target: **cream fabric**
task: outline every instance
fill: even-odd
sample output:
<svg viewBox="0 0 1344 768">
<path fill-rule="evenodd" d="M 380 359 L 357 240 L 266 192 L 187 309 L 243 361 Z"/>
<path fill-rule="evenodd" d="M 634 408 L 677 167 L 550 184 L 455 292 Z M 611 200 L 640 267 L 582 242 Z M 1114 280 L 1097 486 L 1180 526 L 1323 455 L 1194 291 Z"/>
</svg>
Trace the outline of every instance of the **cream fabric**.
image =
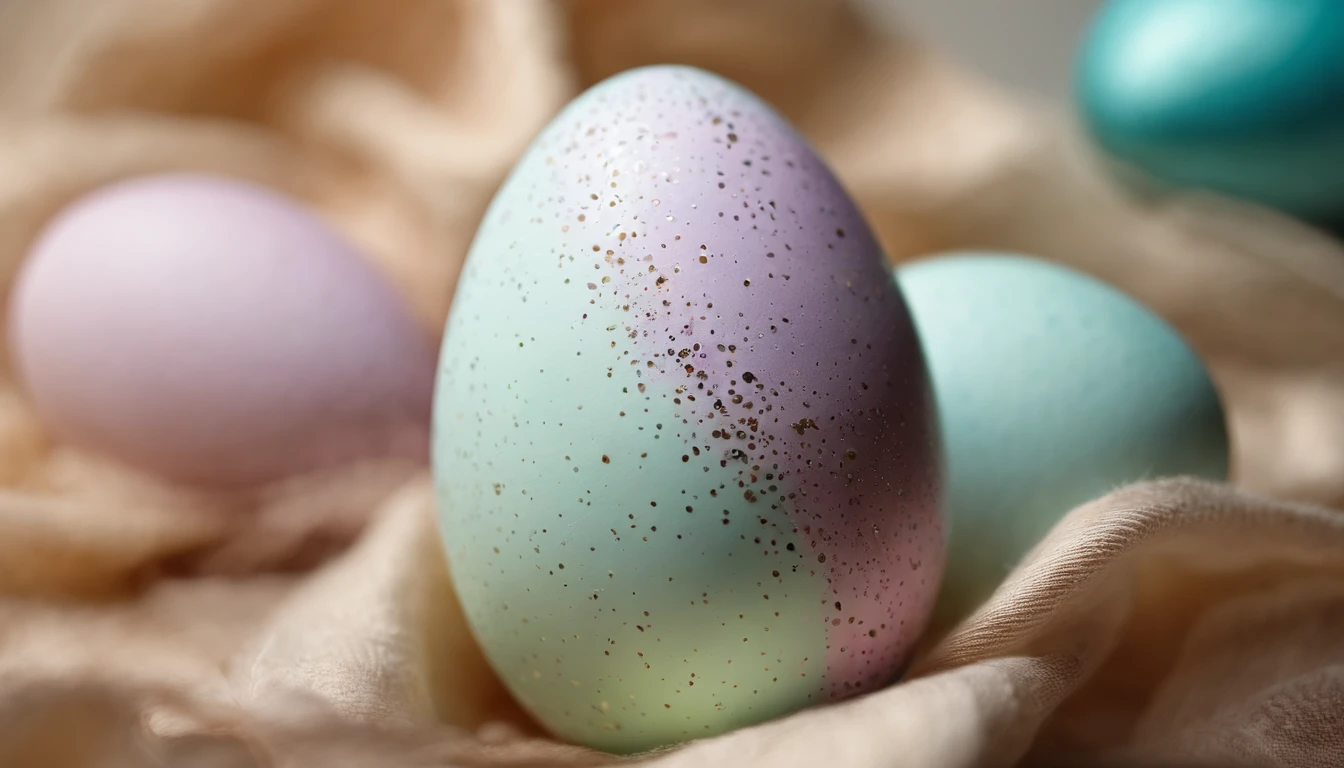
<svg viewBox="0 0 1344 768">
<path fill-rule="evenodd" d="M 951 248 L 1009 248 L 1056 259 L 1108 279 L 1169 318 L 1206 358 L 1227 401 L 1233 431 L 1235 488 L 1178 480 L 1128 488 L 1072 512 L 980 612 L 959 627 L 935 630 L 908 681 L 879 693 L 643 759 L 657 765 L 1040 766 L 1344 765 L 1344 517 L 1328 508 L 1344 505 L 1344 251 L 1336 241 L 1266 212 L 1221 201 L 1121 189 L 1059 114 L 993 90 L 917 44 L 880 32 L 847 3 L 821 0 L 575 0 L 398 0 L 0 0 L 0 278 L 6 290 L 29 242 L 52 212 L 82 192 L 126 175 L 169 169 L 222 172 L 272 185 L 302 199 L 358 243 L 403 291 L 430 335 L 439 332 L 475 222 L 505 172 L 543 122 L 583 87 L 630 66 L 675 60 L 734 77 L 777 105 L 817 145 L 859 201 L 895 261 Z M 50 442 L 6 372 L 0 396 L 0 766 L 591 765 L 614 759 L 549 742 L 513 705 L 483 663 L 456 606 L 433 528 L 432 495 L 424 467 L 377 462 L 224 498 L 176 488 Z"/>
</svg>

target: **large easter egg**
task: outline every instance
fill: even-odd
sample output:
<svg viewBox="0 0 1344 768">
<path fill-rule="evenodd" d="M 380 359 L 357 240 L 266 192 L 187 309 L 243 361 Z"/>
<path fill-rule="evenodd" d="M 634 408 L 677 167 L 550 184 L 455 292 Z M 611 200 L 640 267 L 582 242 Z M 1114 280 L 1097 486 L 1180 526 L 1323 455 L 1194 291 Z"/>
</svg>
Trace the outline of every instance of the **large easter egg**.
<svg viewBox="0 0 1344 768">
<path fill-rule="evenodd" d="M 1017 562 L 1072 508 L 1133 481 L 1180 474 L 1225 479 L 1228 465 L 1228 439 L 1219 396 L 1199 358 L 1172 328 L 1127 295 L 1093 278 L 1050 262 L 1009 255 L 955 254 L 910 263 L 896 272 L 923 341 L 935 388 L 946 457 L 949 560 L 937 611 L 939 623 L 958 620 L 989 596 Z"/>
<path fill-rule="evenodd" d="M 1257 201 L 1318 222 L 1344 223 L 1344 108 L 1344 4 L 1336 0 L 1111 0 L 1098 15 L 1082 45 L 1077 72 L 1077 92 L 1082 114 L 1099 143 L 1116 158 L 1170 184 L 1204 188 Z"/>
<path fill-rule="evenodd" d="M 94 191 L 58 213 L 36 241 L 19 274 L 9 306 L 10 345 L 16 369 L 46 426 L 67 442 L 179 482 L 224 487 L 250 485 L 369 458 L 394 456 L 427 459 L 435 350 L 394 289 L 336 232 L 294 201 L 252 184 L 215 177 L 174 174 L 134 178 Z"/>
<path fill-rule="evenodd" d="M 449 565 L 467 617 L 488 658 L 520 702 L 561 738 L 611 751 L 629 752 L 716 733 L 886 685 L 899 675 L 931 609 L 943 563 L 939 452 L 928 374 L 907 308 L 861 215 L 826 166 L 772 109 L 734 84 L 689 67 L 656 67 L 630 71 L 597 85 L 570 104 L 532 145 L 495 198 L 472 246 L 447 327 L 436 394 L 434 464 Z"/>
</svg>

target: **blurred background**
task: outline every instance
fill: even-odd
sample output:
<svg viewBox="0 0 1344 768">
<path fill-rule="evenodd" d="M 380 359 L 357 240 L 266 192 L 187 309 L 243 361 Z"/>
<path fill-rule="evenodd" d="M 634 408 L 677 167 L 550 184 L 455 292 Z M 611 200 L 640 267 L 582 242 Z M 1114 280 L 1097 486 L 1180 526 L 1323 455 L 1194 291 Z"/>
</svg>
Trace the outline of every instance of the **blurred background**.
<svg viewBox="0 0 1344 768">
<path fill-rule="evenodd" d="M 899 24 L 981 74 L 1025 94 L 1064 103 L 1069 99 L 1071 70 L 1077 44 L 1090 18 L 1103 3 L 1099 0 L 1014 0 L 1010 2 L 986 2 L 982 0 L 864 0 L 869 11 L 877 22 L 894 29 Z"/>
</svg>

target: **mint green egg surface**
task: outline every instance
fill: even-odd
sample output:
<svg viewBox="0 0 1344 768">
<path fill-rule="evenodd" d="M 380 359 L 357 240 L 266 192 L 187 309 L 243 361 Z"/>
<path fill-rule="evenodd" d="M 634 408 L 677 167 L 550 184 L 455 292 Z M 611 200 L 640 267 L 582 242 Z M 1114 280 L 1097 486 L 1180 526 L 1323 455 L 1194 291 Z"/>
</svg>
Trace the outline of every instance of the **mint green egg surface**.
<svg viewBox="0 0 1344 768">
<path fill-rule="evenodd" d="M 895 272 L 914 316 L 932 373 L 945 449 L 949 537 L 948 564 L 937 608 L 939 624 L 962 618 L 988 597 L 1020 559 L 1071 509 L 1127 483 L 1160 477 L 1191 475 L 1217 480 L 1226 478 L 1229 458 L 1228 437 L 1219 396 L 1200 359 L 1171 327 L 1133 299 L 1105 283 L 1060 265 L 1019 255 L 949 254 L 906 264 Z"/>
<path fill-rule="evenodd" d="M 751 94 L 713 75 L 683 67 L 653 67 L 618 75 L 576 98 L 536 139 L 493 200 L 470 251 L 446 329 L 436 393 L 433 449 L 441 527 L 451 573 L 469 624 L 492 666 L 520 703 L 557 737 L 608 751 L 627 753 L 717 733 L 878 688 L 898 678 L 931 613 L 943 564 L 940 452 L 928 373 L 907 307 L 863 218 L 827 167 L 783 120 Z"/>
</svg>

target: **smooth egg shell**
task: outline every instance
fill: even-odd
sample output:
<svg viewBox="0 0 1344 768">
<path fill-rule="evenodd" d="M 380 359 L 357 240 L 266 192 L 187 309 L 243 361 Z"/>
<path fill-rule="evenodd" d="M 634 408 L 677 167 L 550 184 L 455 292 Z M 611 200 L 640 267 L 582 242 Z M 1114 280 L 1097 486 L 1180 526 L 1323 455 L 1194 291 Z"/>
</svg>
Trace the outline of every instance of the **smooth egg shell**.
<svg viewBox="0 0 1344 768">
<path fill-rule="evenodd" d="M 163 175 L 131 179 L 94 191 L 60 212 L 37 240 L 22 268 L 9 303 L 10 343 L 15 365 L 43 421 L 63 440 L 175 481 L 215 486 L 248 485 L 371 456 L 426 457 L 434 370 L 433 347 L 393 288 L 336 232 L 292 200 L 245 182 L 195 175 Z"/>
<path fill-rule="evenodd" d="M 1110 0 L 1096 17 L 1081 46 L 1076 78 L 1078 99 L 1083 117 L 1099 143 L 1115 157 L 1171 184 L 1205 188 L 1260 202 L 1321 223 L 1344 224 L 1344 92 L 1344 4 L 1337 0 Z"/>
<path fill-rule="evenodd" d="M 637 69 L 603 82 L 576 99 L 538 138 L 497 195 L 473 244 L 447 326 L 436 398 L 434 457 L 444 538 L 460 600 L 487 656 L 518 699 L 558 736 L 605 750 L 628 752 L 707 735 L 883 686 L 898 676 L 927 620 L 943 565 L 939 453 L 927 373 L 906 307 L 864 219 L 826 166 L 776 114 L 749 93 L 713 75 L 680 66 Z"/>
<path fill-rule="evenodd" d="M 1225 480 L 1229 458 L 1228 436 L 1219 396 L 1199 357 L 1168 324 L 1112 286 L 1063 266 L 1031 258 L 999 254 L 950 254 L 907 264 L 896 271 L 923 341 L 935 388 L 946 457 L 949 560 L 938 608 L 939 623 L 958 620 L 989 596 L 1017 562 L 1067 511 L 1129 482 L 1168 476 L 1190 475 Z"/>
</svg>

